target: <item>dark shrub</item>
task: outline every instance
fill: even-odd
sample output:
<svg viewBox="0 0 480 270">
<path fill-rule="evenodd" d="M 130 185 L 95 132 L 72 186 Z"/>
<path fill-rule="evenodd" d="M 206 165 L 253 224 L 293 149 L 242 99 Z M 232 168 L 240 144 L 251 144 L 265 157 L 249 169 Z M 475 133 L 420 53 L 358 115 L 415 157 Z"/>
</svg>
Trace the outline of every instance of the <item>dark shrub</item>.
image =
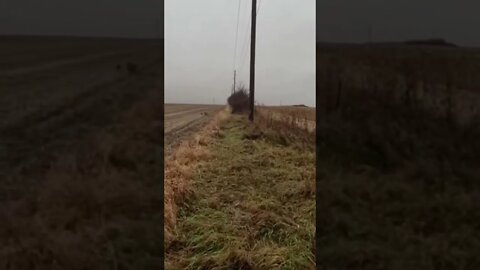
<svg viewBox="0 0 480 270">
<path fill-rule="evenodd" d="M 229 104 L 232 109 L 232 113 L 240 113 L 247 112 L 249 109 L 249 95 L 247 91 L 244 87 L 241 87 L 227 99 L 228 104 Z"/>
</svg>

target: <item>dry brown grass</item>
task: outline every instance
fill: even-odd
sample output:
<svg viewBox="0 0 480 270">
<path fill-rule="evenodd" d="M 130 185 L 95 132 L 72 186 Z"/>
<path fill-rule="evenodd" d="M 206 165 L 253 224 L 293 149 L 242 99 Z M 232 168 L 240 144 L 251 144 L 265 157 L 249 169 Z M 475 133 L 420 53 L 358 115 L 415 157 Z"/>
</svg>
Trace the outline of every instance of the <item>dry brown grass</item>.
<svg viewBox="0 0 480 270">
<path fill-rule="evenodd" d="M 260 122 L 264 122 L 267 126 L 271 127 L 277 124 L 283 127 L 287 128 L 296 129 L 300 129 L 304 130 L 308 132 L 315 132 L 315 128 L 316 124 L 315 119 L 315 109 L 308 109 L 298 108 L 300 109 L 282 107 L 276 108 L 260 106 L 261 107 L 257 107 L 257 112 L 258 116 Z"/>
<path fill-rule="evenodd" d="M 250 123 L 245 115 L 233 115 L 220 126 L 219 136 L 207 144 L 210 157 L 207 162 L 201 163 L 194 171 L 190 183 L 193 194 L 179 209 L 177 227 L 177 234 L 171 246 L 166 249 L 166 269 L 314 269 L 315 201 L 315 152 L 311 144 L 304 147 L 296 142 L 281 144 L 282 135 L 272 129 L 260 126 L 258 116 L 254 124 Z"/>
<path fill-rule="evenodd" d="M 162 101 L 161 92 L 153 88 L 147 97 L 130 110 L 118 121 L 116 125 L 85 140 L 77 150 L 61 155 L 42 176 L 38 176 L 42 181 L 37 185 L 26 186 L 25 196 L 7 202 L 2 205 L 0 213 L 3 221 L 0 225 L 0 269 L 158 269 L 162 264 L 161 244 L 154 240 L 161 238 L 161 204 L 159 193 L 162 184 L 158 179 L 163 159 L 160 134 L 162 129 Z"/>
<path fill-rule="evenodd" d="M 477 105 L 480 101 L 479 91 L 480 85 L 477 74 L 480 70 L 480 66 L 477 55 L 478 51 L 463 49 L 424 48 L 419 47 L 397 46 L 373 47 L 365 46 L 338 48 L 319 47 L 317 51 L 317 63 L 322 63 L 317 70 L 318 87 L 324 90 L 316 94 L 321 95 L 319 107 L 326 114 L 336 113 L 357 105 L 349 104 L 355 95 L 364 97 L 374 96 L 385 99 L 389 102 L 396 101 L 402 106 L 413 110 L 425 109 L 440 116 L 449 118 L 453 121 L 468 125 L 478 117 Z M 354 102 L 364 102 L 359 100 Z"/>
<path fill-rule="evenodd" d="M 359 46 L 355 48 L 331 48 L 317 47 L 317 106 L 322 115 L 318 122 L 321 131 L 318 138 L 318 158 L 321 165 L 317 170 L 318 196 L 317 208 L 321 214 L 318 218 L 318 245 L 322 247 L 318 252 L 321 269 L 471 269 L 479 265 L 478 252 L 480 245 L 477 219 L 473 218 L 478 208 L 472 204 L 479 192 L 479 170 L 480 152 L 478 120 L 473 112 L 459 124 L 459 108 L 469 109 L 469 103 L 478 107 L 478 81 L 474 76 L 480 66 L 474 52 L 460 50 L 423 49 L 408 47 L 391 47 Z M 473 96 L 462 101 L 459 89 L 464 89 Z"/>
<path fill-rule="evenodd" d="M 198 164 L 207 158 L 209 154 L 206 145 L 219 134 L 219 126 L 223 121 L 229 117 L 230 111 L 226 109 L 216 114 L 209 124 L 208 124 L 197 134 L 192 138 L 184 142 L 169 156 L 165 158 L 164 177 L 164 222 L 165 246 L 168 246 L 174 237 L 178 209 L 178 205 L 182 203 L 187 196 L 191 194 L 190 185 L 192 174 Z"/>
<path fill-rule="evenodd" d="M 273 107 L 258 106 L 256 110 L 257 114 L 256 122 L 261 128 L 273 130 L 287 140 L 296 140 L 307 143 L 314 143 L 315 139 L 316 121 L 311 119 L 315 117 L 313 113 L 316 111 L 312 109 L 298 108 Z"/>
<path fill-rule="evenodd" d="M 307 107 L 285 106 L 261 106 L 267 109 L 269 109 L 276 112 L 283 113 L 281 114 L 293 115 L 297 118 L 307 119 L 307 120 L 315 122 L 316 118 L 316 110 L 315 108 Z"/>
</svg>

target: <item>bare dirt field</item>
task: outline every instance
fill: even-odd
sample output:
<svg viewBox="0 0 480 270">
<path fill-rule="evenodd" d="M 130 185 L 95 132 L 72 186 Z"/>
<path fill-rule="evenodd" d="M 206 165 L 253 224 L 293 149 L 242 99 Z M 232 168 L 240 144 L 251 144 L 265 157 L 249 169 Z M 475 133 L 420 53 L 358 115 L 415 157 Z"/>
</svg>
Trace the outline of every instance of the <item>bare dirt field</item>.
<svg viewBox="0 0 480 270">
<path fill-rule="evenodd" d="M 164 122 L 165 144 L 165 150 L 168 155 L 171 148 L 178 144 L 182 139 L 198 130 L 198 128 L 205 124 L 214 114 L 225 107 L 224 105 L 207 105 L 185 104 L 164 104 Z"/>
</svg>

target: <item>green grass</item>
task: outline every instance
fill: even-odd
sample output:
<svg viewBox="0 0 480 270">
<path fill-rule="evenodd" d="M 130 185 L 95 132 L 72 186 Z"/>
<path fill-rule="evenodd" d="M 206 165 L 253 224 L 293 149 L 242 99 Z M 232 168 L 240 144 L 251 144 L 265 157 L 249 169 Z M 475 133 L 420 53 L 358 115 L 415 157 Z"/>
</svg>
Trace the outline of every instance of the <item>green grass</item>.
<svg viewBox="0 0 480 270">
<path fill-rule="evenodd" d="M 252 127 L 243 116 L 233 116 L 223 126 L 219 138 L 210 146 L 211 158 L 199 166 L 192 183 L 195 194 L 181 208 L 178 224 L 178 238 L 167 251 L 167 269 L 314 269 L 313 249 L 315 230 L 315 193 L 314 189 L 315 177 L 315 154 L 313 148 L 306 149 L 293 145 L 281 145 L 272 140 L 274 132 L 262 132 L 260 136 L 248 136 L 254 132 L 258 132 L 258 128 Z"/>
</svg>

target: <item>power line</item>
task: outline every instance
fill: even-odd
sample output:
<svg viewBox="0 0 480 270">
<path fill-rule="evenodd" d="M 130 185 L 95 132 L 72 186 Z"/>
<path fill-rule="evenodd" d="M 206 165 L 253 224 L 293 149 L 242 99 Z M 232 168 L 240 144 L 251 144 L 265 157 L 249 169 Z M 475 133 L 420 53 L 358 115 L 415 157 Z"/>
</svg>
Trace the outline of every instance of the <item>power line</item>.
<svg viewBox="0 0 480 270">
<path fill-rule="evenodd" d="M 263 0 L 259 0 L 259 3 L 257 7 L 257 12 L 256 10 L 257 16 L 258 16 L 260 9 L 262 1 Z"/>
<path fill-rule="evenodd" d="M 247 45 L 249 40 L 250 42 L 250 36 L 248 32 L 249 28 L 250 30 L 251 18 L 251 13 L 248 20 L 248 25 L 246 29 L 245 35 L 245 39 L 242 48 L 242 58 L 242 62 L 239 69 L 240 73 L 243 69 L 244 65 L 246 59 L 248 55 L 248 49 Z M 259 10 L 261 6 L 262 0 L 259 0 L 259 2 L 257 6 L 257 18 L 258 16 Z"/>
<path fill-rule="evenodd" d="M 237 12 L 237 23 L 236 30 L 235 43 L 234 58 L 234 62 L 233 69 L 235 69 L 236 65 L 236 55 L 237 51 L 238 35 L 239 22 L 241 6 L 241 0 L 237 0 L 239 1 Z"/>
<path fill-rule="evenodd" d="M 248 54 L 247 51 L 248 53 L 248 48 L 244 49 L 246 50 L 241 50 L 246 52 L 241 55 L 243 55 L 242 60 L 242 62 L 239 69 L 241 71 L 243 71 L 243 69 L 245 62 L 246 59 Z M 248 41 L 251 40 L 249 39 L 251 38 L 247 37 L 244 44 L 248 44 L 247 40 Z M 245 45 L 244 47 L 246 47 Z"/>
<path fill-rule="evenodd" d="M 249 30 L 251 22 L 251 12 L 249 18 L 247 22 L 247 27 L 245 31 L 245 37 L 241 52 L 242 53 L 241 56 L 242 62 L 239 69 L 241 72 L 243 69 L 243 68 L 247 54 L 247 49 L 248 51 L 247 45 L 250 37 L 249 32 Z M 248 1 L 247 3 L 247 8 L 248 6 Z"/>
<path fill-rule="evenodd" d="M 242 62 L 240 66 L 239 70 L 242 71 L 245 63 L 245 61 L 248 55 L 248 49 L 247 45 L 249 40 L 250 42 L 250 38 L 247 30 L 245 40 L 242 51 Z M 248 27 L 250 27 L 250 23 L 249 22 Z"/>
</svg>

